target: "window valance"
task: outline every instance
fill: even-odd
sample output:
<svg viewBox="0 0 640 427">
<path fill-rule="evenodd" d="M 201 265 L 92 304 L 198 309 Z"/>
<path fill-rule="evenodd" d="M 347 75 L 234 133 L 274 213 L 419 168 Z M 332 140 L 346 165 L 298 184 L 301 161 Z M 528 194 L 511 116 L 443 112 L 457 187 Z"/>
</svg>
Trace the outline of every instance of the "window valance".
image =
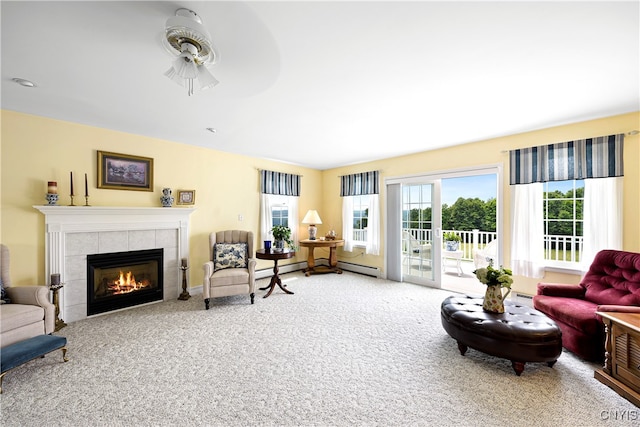
<svg viewBox="0 0 640 427">
<path fill-rule="evenodd" d="M 369 171 L 371 172 L 366 172 L 341 176 L 341 188 L 340 195 L 341 197 L 350 196 L 354 196 L 372 194 L 379 194 L 379 171 Z"/>
<path fill-rule="evenodd" d="M 261 170 L 261 194 L 270 194 L 300 197 L 300 175 L 290 174 L 265 170 Z"/>
<path fill-rule="evenodd" d="M 617 134 L 540 146 L 514 150 L 510 150 L 510 184 L 514 185 L 541 182 L 596 178 L 601 178 L 623 176 L 623 148 L 624 134 Z"/>
</svg>

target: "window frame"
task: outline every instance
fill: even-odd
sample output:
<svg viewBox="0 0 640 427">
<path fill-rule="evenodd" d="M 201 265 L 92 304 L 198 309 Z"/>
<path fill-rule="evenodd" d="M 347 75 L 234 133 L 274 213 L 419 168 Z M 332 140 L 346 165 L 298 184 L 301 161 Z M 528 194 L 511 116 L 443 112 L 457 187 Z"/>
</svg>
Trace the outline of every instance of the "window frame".
<svg viewBox="0 0 640 427">
<path fill-rule="evenodd" d="M 543 200 L 543 228 L 544 232 L 543 243 L 543 262 L 546 270 L 569 270 L 578 271 L 580 267 L 583 252 L 584 232 L 584 224 L 585 184 L 583 179 L 572 179 L 574 180 L 556 181 L 548 181 L 543 183 L 543 190 L 542 194 Z M 571 222 L 572 234 L 565 236 L 573 241 L 578 248 L 569 250 L 569 256 L 573 256 L 574 260 L 560 260 L 547 257 L 551 254 L 552 249 L 546 245 L 551 245 L 553 240 L 551 236 L 561 237 L 563 235 L 553 234 L 549 234 L 549 228 L 550 222 Z M 564 218 L 548 218 L 550 201 L 560 202 L 565 201 L 573 201 L 572 215 L 570 219 Z M 562 191 L 556 188 L 549 188 L 555 185 L 559 186 L 561 182 L 564 183 L 571 182 L 571 188 L 562 192 L 566 196 L 567 192 L 573 190 L 573 197 L 549 198 L 548 196 L 549 192 Z M 578 203 L 582 204 L 581 218 L 578 218 Z M 578 189 L 582 189 L 582 197 L 577 197 Z M 578 235 L 578 227 L 583 234 Z M 556 251 L 561 250 L 556 247 Z"/>
<path fill-rule="evenodd" d="M 289 224 L 292 212 L 291 211 L 291 207 L 288 198 L 293 196 L 274 196 L 275 200 L 273 200 L 269 207 L 271 214 L 271 227 L 278 225 L 282 225 L 290 227 Z M 286 224 L 282 224 L 283 215 L 279 214 L 278 216 L 274 215 L 274 211 L 277 207 L 280 212 L 284 211 L 287 213 L 286 220 Z M 280 222 L 276 224 L 276 219 L 280 219 Z"/>
<path fill-rule="evenodd" d="M 370 206 L 370 199 L 369 195 L 358 195 L 356 196 L 346 196 L 352 198 L 351 221 L 353 225 L 353 237 L 352 241 L 354 246 L 361 247 L 366 247 L 367 243 L 366 236 L 367 228 L 368 230 L 369 215 L 359 217 L 361 224 L 366 221 L 367 227 L 356 228 L 355 225 L 356 218 L 355 215 L 356 210 L 363 212 L 362 207 L 364 204 L 363 202 L 366 198 L 366 207 L 365 211 L 369 212 Z M 356 231 L 360 231 L 365 238 L 365 240 L 359 240 L 355 239 Z M 355 207 L 358 206 L 358 209 Z"/>
</svg>

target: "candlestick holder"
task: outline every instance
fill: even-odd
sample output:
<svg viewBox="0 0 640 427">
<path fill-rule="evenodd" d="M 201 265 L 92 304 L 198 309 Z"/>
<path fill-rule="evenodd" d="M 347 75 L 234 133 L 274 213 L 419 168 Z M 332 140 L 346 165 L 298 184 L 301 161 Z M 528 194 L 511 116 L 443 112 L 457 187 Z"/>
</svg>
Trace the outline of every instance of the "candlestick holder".
<svg viewBox="0 0 640 427">
<path fill-rule="evenodd" d="M 181 269 L 183 273 L 182 282 L 182 292 L 179 297 L 178 300 L 187 300 L 191 297 L 187 290 L 187 281 L 186 272 L 189 268 L 190 267 L 184 265 L 179 268 Z"/>
<path fill-rule="evenodd" d="M 88 200 L 89 200 L 89 196 L 87 194 L 85 197 L 85 205 L 83 206 L 90 206 Z"/>
<path fill-rule="evenodd" d="M 55 315 L 56 317 L 55 322 L 55 326 L 54 331 L 58 331 L 68 325 L 59 317 L 60 312 L 59 301 L 59 290 L 65 285 L 62 283 L 55 285 L 50 285 L 50 289 L 53 293 L 53 301 L 55 308 Z"/>
<path fill-rule="evenodd" d="M 70 199 L 71 201 L 69 206 L 75 206 L 74 201 L 74 195 L 70 195 Z"/>
</svg>

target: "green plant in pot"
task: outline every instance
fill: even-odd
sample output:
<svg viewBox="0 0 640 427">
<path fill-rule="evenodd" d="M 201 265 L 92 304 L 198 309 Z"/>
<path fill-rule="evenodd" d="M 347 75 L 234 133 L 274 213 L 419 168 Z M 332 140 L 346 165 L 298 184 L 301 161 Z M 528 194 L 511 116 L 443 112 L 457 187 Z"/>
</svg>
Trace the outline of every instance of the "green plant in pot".
<svg viewBox="0 0 640 427">
<path fill-rule="evenodd" d="M 454 251 L 458 250 L 459 245 L 461 241 L 462 240 L 460 236 L 453 232 L 445 232 L 443 238 L 445 242 L 445 249 L 448 251 Z"/>
<path fill-rule="evenodd" d="M 279 225 L 275 225 L 271 230 L 271 234 L 273 235 L 275 248 L 277 250 L 284 250 L 284 244 L 286 243 L 290 248 L 295 250 L 295 245 L 291 238 L 291 229 L 287 226 Z"/>
</svg>

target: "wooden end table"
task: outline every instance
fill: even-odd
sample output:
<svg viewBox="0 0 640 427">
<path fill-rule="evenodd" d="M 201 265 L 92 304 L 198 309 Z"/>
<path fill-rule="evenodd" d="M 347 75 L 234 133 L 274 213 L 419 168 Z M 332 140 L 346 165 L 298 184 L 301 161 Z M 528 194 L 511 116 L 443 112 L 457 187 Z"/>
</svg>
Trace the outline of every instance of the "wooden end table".
<svg viewBox="0 0 640 427">
<path fill-rule="evenodd" d="M 299 242 L 300 246 L 308 248 L 307 268 L 305 270 L 305 275 L 331 273 L 342 274 L 342 270 L 337 267 L 337 259 L 336 248 L 344 245 L 344 240 L 340 239 L 330 240 L 312 240 L 306 239 Z M 329 248 L 330 252 L 329 259 L 329 266 L 315 266 L 314 249 L 317 248 Z"/>
<path fill-rule="evenodd" d="M 640 354 L 637 350 L 640 346 L 640 313 L 612 312 L 596 312 L 602 318 L 605 325 L 606 336 L 605 347 L 605 362 L 603 368 L 594 372 L 594 377 L 637 406 L 640 406 Z"/>
<path fill-rule="evenodd" d="M 271 279 L 270 283 L 267 287 L 259 288 L 261 290 L 269 289 L 268 293 L 262 298 L 266 298 L 270 296 L 274 289 L 276 284 L 280 287 L 281 290 L 288 294 L 295 294 L 283 286 L 280 278 L 278 274 L 278 260 L 288 259 L 295 256 L 295 251 L 287 249 L 278 252 L 273 250 L 267 251 L 263 249 L 256 250 L 256 257 L 259 259 L 274 261 L 273 275 Z"/>
</svg>

